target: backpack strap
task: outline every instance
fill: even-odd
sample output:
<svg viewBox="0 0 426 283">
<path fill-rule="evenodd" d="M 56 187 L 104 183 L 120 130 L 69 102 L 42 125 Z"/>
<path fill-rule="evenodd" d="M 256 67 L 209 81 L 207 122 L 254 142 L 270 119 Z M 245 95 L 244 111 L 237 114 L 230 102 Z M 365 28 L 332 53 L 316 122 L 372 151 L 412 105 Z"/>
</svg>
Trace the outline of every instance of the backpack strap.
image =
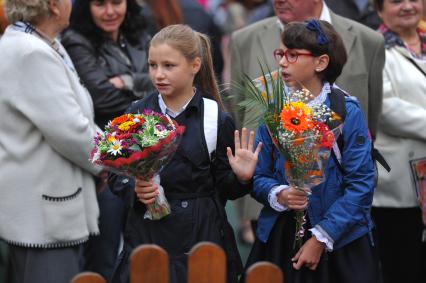
<svg viewBox="0 0 426 283">
<path fill-rule="evenodd" d="M 333 87 L 329 96 L 330 98 L 330 108 L 341 117 L 341 121 L 344 123 L 346 116 L 346 112 L 345 97 L 349 95 L 339 88 Z M 341 153 L 343 152 L 344 145 L 344 141 L 343 136 L 341 132 L 337 140 L 333 145 L 333 149 L 331 153 L 332 157 L 340 170 L 344 173 L 344 169 L 341 163 L 342 157 Z M 372 140 L 371 147 L 371 153 L 373 161 L 377 161 L 384 169 L 390 172 L 391 168 L 382 155 L 374 146 L 374 142 Z M 335 121 L 330 121 L 332 122 L 327 125 L 332 129 L 336 127 Z"/>
<path fill-rule="evenodd" d="M 346 103 L 345 99 L 347 95 L 345 92 L 338 88 L 332 87 L 329 95 L 330 101 L 330 107 L 332 111 L 333 111 L 341 117 L 341 121 L 328 121 L 328 125 L 331 130 L 339 126 L 340 126 L 340 132 L 339 136 L 333 146 L 331 153 L 333 159 L 341 172 L 345 172 L 343 167 L 341 163 L 342 161 L 342 154 L 344 145 L 344 141 L 342 133 L 343 127 L 339 125 L 345 122 L 346 114 Z"/>
<path fill-rule="evenodd" d="M 377 161 L 388 173 L 389 171 L 390 173 L 391 169 L 390 165 L 389 165 L 384 157 L 378 149 L 374 147 L 374 143 L 372 141 L 372 150 L 371 148 L 372 154 L 371 152 L 373 160 Z"/>
<path fill-rule="evenodd" d="M 203 98 L 204 106 L 204 116 L 203 121 L 204 135 L 210 159 L 212 159 L 212 153 L 216 150 L 217 138 L 218 125 L 219 109 L 217 102 L 211 99 Z"/>
</svg>

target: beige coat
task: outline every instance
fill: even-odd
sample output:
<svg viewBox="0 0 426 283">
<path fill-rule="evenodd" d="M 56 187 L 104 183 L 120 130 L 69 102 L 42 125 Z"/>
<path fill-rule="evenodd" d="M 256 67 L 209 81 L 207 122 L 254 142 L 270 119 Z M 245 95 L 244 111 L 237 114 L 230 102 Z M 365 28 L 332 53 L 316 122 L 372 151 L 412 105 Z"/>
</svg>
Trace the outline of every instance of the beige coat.
<svg viewBox="0 0 426 283">
<path fill-rule="evenodd" d="M 412 63 L 406 59 L 411 56 L 407 50 L 401 47 L 394 47 L 386 51 L 386 62 L 383 74 L 384 91 L 383 110 L 380 120 L 378 133 L 375 145 L 381 152 L 391 167 L 391 172 L 386 171 L 378 165 L 379 173 L 378 185 L 375 193 L 373 205 L 381 207 L 396 207 L 405 208 L 418 206 L 417 198 L 410 168 L 410 160 L 421 158 L 426 158 L 426 76 Z M 420 68 L 426 69 L 425 64 L 418 64 Z"/>
<path fill-rule="evenodd" d="M 0 120 L 0 224 L 0 237 L 12 244 L 28 247 L 55 247 L 73 245 L 85 241 L 91 233 L 98 233 L 97 219 L 99 214 L 93 177 L 100 169 L 92 165 L 88 160 L 96 127 L 93 121 L 93 105 L 89 94 L 80 83 L 76 73 L 66 66 L 60 55 L 45 42 L 30 34 L 15 30 L 9 27 L 0 41 L 0 112 L 2 116 Z"/>
</svg>

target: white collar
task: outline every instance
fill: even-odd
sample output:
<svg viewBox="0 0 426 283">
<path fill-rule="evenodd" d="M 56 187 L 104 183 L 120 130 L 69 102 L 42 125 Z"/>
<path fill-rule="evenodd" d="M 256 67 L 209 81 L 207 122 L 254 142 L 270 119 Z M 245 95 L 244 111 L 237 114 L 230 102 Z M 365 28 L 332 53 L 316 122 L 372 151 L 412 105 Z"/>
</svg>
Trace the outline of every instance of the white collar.
<svg viewBox="0 0 426 283">
<path fill-rule="evenodd" d="M 158 95 L 159 108 L 160 106 L 161 111 L 164 115 L 166 114 L 173 118 L 175 118 L 184 111 L 192 99 L 194 97 L 192 96 L 186 104 L 181 107 L 178 111 L 174 112 L 170 109 L 168 108 L 163 99 L 160 93 Z"/>
<path fill-rule="evenodd" d="M 324 0 L 323 2 L 323 6 L 320 16 L 320 20 L 323 20 L 331 24 L 332 24 L 330 10 L 326 4 Z"/>
<path fill-rule="evenodd" d="M 324 1 L 323 0 L 323 5 L 320 16 L 319 20 L 323 20 L 331 24 L 332 24 L 330 12 L 330 10 Z M 284 25 L 277 17 L 277 23 L 281 31 L 285 30 L 284 29 Z"/>
<path fill-rule="evenodd" d="M 319 95 L 307 103 L 308 106 L 318 105 L 320 104 L 324 104 L 327 98 L 327 96 L 330 92 L 331 94 L 331 87 L 329 83 L 327 82 L 325 82 Z"/>
</svg>

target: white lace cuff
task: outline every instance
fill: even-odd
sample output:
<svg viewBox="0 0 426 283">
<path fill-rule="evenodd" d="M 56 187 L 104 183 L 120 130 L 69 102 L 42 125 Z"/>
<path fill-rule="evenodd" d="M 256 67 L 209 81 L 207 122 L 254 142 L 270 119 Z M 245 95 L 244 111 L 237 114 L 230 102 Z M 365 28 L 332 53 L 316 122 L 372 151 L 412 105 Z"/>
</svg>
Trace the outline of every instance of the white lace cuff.
<svg viewBox="0 0 426 283">
<path fill-rule="evenodd" d="M 328 235 L 326 231 L 322 229 L 319 225 L 317 225 L 313 228 L 309 229 L 314 236 L 315 236 L 318 241 L 323 243 L 326 245 L 326 249 L 328 252 L 332 252 L 334 243 L 333 239 Z"/>
<path fill-rule="evenodd" d="M 272 188 L 268 195 L 268 201 L 271 207 L 272 208 L 277 211 L 280 212 L 284 211 L 288 209 L 289 208 L 279 203 L 277 199 L 277 195 L 283 190 L 287 189 L 290 187 L 287 185 L 281 185 Z"/>
</svg>

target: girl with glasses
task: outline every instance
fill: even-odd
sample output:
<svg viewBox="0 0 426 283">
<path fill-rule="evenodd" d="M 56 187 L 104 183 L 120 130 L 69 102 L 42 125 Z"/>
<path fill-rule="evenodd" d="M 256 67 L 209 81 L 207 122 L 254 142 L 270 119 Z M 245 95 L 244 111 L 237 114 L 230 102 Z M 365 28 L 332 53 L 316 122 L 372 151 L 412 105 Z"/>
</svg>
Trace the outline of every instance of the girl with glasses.
<svg viewBox="0 0 426 283">
<path fill-rule="evenodd" d="M 273 53 L 282 70 L 282 78 L 288 87 L 297 88 L 301 85 L 311 93 L 309 104 L 324 104 L 330 107 L 330 102 L 333 96 L 340 95 L 346 111 L 342 133 L 344 146 L 341 152 L 342 159 L 340 164 L 330 157 L 325 173 L 326 181 L 312 188 L 312 193 L 309 197 L 289 185 L 285 177 L 284 158 L 275 148 L 265 125 L 260 126 L 255 141 L 263 144 L 254 175 L 253 197 L 264 205 L 259 218 L 255 241 L 246 266 L 265 260 L 276 264 L 283 269 L 285 283 L 306 282 L 326 283 L 341 282 L 378 282 L 378 266 L 371 232 L 373 227 L 369 211 L 372 202 L 375 178 L 375 170 L 370 151 L 371 141 L 363 114 L 357 101 L 353 98 L 348 96 L 334 85 L 335 79 L 339 76 L 346 61 L 347 56 L 342 40 L 330 24 L 323 21 L 311 20 L 304 23 L 297 22 L 286 25 L 282 38 L 282 46 Z M 295 234 L 295 211 L 305 211 L 307 220 L 303 242 L 301 249 L 293 249 Z"/>
</svg>

